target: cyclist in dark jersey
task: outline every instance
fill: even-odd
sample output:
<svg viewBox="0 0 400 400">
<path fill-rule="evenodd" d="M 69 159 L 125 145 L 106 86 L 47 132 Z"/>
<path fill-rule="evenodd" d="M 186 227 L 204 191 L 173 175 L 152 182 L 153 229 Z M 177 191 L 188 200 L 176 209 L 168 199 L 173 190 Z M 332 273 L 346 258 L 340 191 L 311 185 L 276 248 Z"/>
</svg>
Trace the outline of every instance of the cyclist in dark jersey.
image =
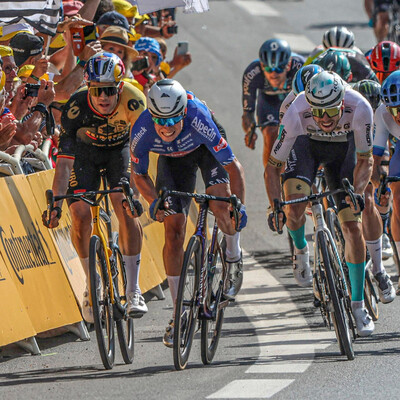
<svg viewBox="0 0 400 400">
<path fill-rule="evenodd" d="M 129 178 L 129 139 L 130 129 L 146 106 L 144 94 L 128 83 L 121 81 L 124 74 L 124 65 L 117 55 L 104 52 L 91 57 L 85 66 L 85 79 L 88 86 L 75 93 L 64 107 L 61 119 L 61 132 L 53 188 L 54 195 L 83 192 L 98 189 L 100 185 L 100 170 L 105 169 L 110 188 L 118 187 L 121 177 Z M 148 311 L 147 307 L 141 294 L 138 281 L 142 240 L 142 230 L 138 219 L 129 217 L 122 205 L 123 193 L 112 193 L 110 197 L 119 222 L 120 244 L 124 259 L 127 278 L 127 286 L 126 290 L 128 299 L 127 311 L 130 316 L 138 316 Z M 68 204 L 72 220 L 71 239 L 83 265 L 88 283 L 89 243 L 91 228 L 91 217 L 90 206 L 82 201 L 69 200 Z M 61 216 L 62 201 L 58 201 L 51 213 L 50 228 L 56 227 Z M 88 300 L 88 290 L 84 292 L 83 317 L 88 322 L 93 322 L 92 310 Z"/>
<path fill-rule="evenodd" d="M 279 111 L 280 105 L 292 88 L 292 81 L 295 74 L 299 68 L 303 65 L 304 61 L 303 57 L 295 53 L 292 53 L 288 43 L 286 41 L 278 39 L 270 39 L 263 43 L 259 51 L 259 58 L 251 63 L 244 71 L 242 83 L 242 105 L 243 109 L 242 122 L 243 129 L 246 134 L 245 140 L 246 146 L 254 149 L 257 136 L 255 133 L 251 143 L 249 143 L 249 133 L 255 125 L 254 113 L 257 112 L 257 123 L 262 126 L 262 132 L 264 140 L 263 157 L 263 165 L 266 166 L 272 146 L 278 134 L 279 116 Z"/>
<path fill-rule="evenodd" d="M 228 196 L 233 192 L 244 203 L 245 188 L 243 168 L 232 152 L 231 148 L 221 135 L 208 107 L 191 93 L 186 91 L 178 82 L 170 79 L 164 79 L 153 85 L 148 94 L 148 110 L 143 112 L 133 127 L 131 135 L 131 154 L 133 174 L 135 183 L 140 192 L 150 205 L 150 215 L 154 219 L 165 224 L 165 244 L 163 252 L 164 264 L 173 302 L 175 304 L 182 264 L 186 222 L 190 201 L 172 196 L 168 198 L 169 210 L 160 210 L 155 215 L 154 210 L 157 199 L 157 190 L 163 187 L 180 191 L 191 192 L 195 191 L 196 173 L 200 168 L 207 193 L 219 196 Z M 240 288 L 242 280 L 242 257 L 240 245 L 240 233 L 233 228 L 227 203 L 211 202 L 210 207 L 226 240 L 226 260 L 229 265 L 229 277 L 231 285 L 224 293 L 226 297 L 234 298 Z M 155 186 L 148 173 L 150 151 L 159 154 Z M 168 348 L 173 346 L 173 320 L 171 320 L 166 330 L 163 341 Z M 241 216 L 239 230 L 246 226 L 247 217 L 243 203 L 239 211 Z"/>
</svg>

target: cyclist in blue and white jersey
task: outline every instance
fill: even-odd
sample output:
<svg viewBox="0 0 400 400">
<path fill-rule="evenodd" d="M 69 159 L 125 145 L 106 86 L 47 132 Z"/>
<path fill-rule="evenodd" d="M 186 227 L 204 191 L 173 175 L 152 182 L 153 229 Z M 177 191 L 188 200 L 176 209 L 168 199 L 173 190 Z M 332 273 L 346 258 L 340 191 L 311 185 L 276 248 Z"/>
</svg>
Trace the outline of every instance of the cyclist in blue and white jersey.
<svg viewBox="0 0 400 400">
<path fill-rule="evenodd" d="M 292 52 L 289 45 L 286 41 L 278 39 L 270 39 L 263 43 L 259 51 L 259 59 L 254 60 L 244 71 L 242 83 L 242 105 L 243 109 L 242 122 L 242 128 L 246 134 L 245 143 L 248 147 L 254 149 L 257 136 L 255 133 L 250 144 L 249 139 L 249 134 L 255 125 L 255 119 L 254 114 L 257 113 L 257 124 L 261 126 L 264 141 L 263 154 L 263 162 L 264 168 L 267 164 L 269 155 L 273 144 L 278 134 L 279 118 L 279 109 L 282 102 L 291 89 L 293 77 L 297 71 L 304 63 L 304 57 Z"/>
<path fill-rule="evenodd" d="M 223 137 L 208 107 L 191 93 L 186 91 L 176 80 L 164 79 L 153 85 L 148 94 L 148 109 L 143 112 L 133 127 L 131 134 L 131 155 L 133 175 L 137 188 L 150 205 L 149 213 L 153 219 L 164 223 L 165 231 L 165 243 L 163 251 L 164 264 L 174 306 L 176 299 L 184 252 L 183 247 L 185 235 L 186 220 L 191 200 L 172 196 L 168 198 L 168 209 L 154 212 L 158 190 L 164 187 L 168 189 L 190 192 L 195 191 L 196 173 L 200 168 L 207 193 L 219 196 L 228 196 L 233 192 L 241 201 L 239 231 L 246 226 L 247 218 L 244 202 L 245 189 L 243 168 L 234 155 L 229 145 Z M 210 208 L 215 216 L 219 227 L 226 237 L 226 260 L 229 264 L 230 286 L 224 293 L 227 298 L 234 298 L 240 288 L 242 280 L 242 255 L 240 245 L 240 233 L 234 230 L 228 204 L 223 202 L 210 202 Z M 155 185 L 148 174 L 150 152 L 159 154 Z M 168 348 L 173 346 L 173 318 L 167 327 L 163 341 Z"/>
</svg>

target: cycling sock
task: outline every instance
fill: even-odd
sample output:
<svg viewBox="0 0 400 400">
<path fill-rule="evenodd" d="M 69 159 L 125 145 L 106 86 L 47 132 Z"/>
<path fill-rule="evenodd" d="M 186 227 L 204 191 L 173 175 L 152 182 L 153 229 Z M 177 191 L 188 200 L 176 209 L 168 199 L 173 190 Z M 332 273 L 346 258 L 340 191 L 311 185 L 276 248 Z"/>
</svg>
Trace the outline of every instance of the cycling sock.
<svg viewBox="0 0 400 400">
<path fill-rule="evenodd" d="M 303 249 L 307 246 L 307 242 L 305 238 L 305 225 L 304 225 L 298 229 L 294 231 L 293 231 L 288 228 L 288 231 L 294 243 L 294 246 L 298 249 Z"/>
<path fill-rule="evenodd" d="M 356 309 L 360 308 L 364 308 L 365 306 L 364 300 L 360 301 L 351 301 L 351 307 L 353 311 Z"/>
<path fill-rule="evenodd" d="M 227 247 L 226 248 L 226 261 L 230 262 L 234 262 L 239 261 L 241 257 L 240 238 L 240 234 L 241 233 L 237 232 L 233 235 L 229 235 L 225 233 L 224 232 Z"/>
<path fill-rule="evenodd" d="M 139 283 L 139 273 L 140 269 L 141 253 L 131 256 L 123 255 L 123 259 L 125 263 L 126 281 L 126 293 L 137 293 L 141 294 Z"/>
<path fill-rule="evenodd" d="M 168 284 L 170 289 L 171 296 L 173 304 L 173 319 L 175 315 L 175 306 L 177 295 L 179 284 L 180 276 L 171 276 L 167 275 Z"/>
<path fill-rule="evenodd" d="M 350 283 L 351 283 L 352 302 L 358 302 L 364 300 L 364 291 L 365 269 L 365 262 L 355 264 L 348 262 L 347 263 L 349 270 Z"/>
<path fill-rule="evenodd" d="M 84 271 L 85 272 L 86 280 L 86 286 L 89 287 L 89 257 L 85 258 L 81 258 L 79 257 L 80 260 Z"/>
<path fill-rule="evenodd" d="M 376 240 L 370 241 L 366 241 L 366 245 L 372 261 L 372 271 L 373 275 L 375 275 L 379 273 L 384 271 L 384 268 L 382 260 L 382 236 L 380 236 L 380 238 Z"/>
</svg>

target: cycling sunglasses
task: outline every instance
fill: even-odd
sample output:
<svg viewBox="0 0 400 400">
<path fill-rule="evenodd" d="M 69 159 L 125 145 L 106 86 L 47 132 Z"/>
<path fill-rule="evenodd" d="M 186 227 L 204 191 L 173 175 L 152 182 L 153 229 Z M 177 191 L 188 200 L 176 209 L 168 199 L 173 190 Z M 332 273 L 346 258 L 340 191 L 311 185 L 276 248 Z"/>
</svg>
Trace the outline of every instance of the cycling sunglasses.
<svg viewBox="0 0 400 400">
<path fill-rule="evenodd" d="M 167 126 L 167 127 L 175 125 L 183 119 L 185 115 L 183 114 L 178 116 L 170 118 L 164 118 L 152 117 L 153 122 L 159 125 L 163 126 Z"/>
<path fill-rule="evenodd" d="M 397 117 L 400 113 L 400 107 L 389 107 L 387 106 L 386 108 L 387 110 L 392 116 Z"/>
<path fill-rule="evenodd" d="M 340 112 L 342 107 L 341 105 L 336 107 L 330 108 L 311 108 L 312 115 L 315 117 L 319 118 L 323 118 L 323 117 L 325 113 L 331 118 L 337 116 Z"/>
<path fill-rule="evenodd" d="M 108 97 L 115 95 L 118 93 L 118 86 L 106 86 L 104 87 L 90 87 L 89 90 L 90 95 L 94 97 L 100 97 L 102 92 Z"/>
<path fill-rule="evenodd" d="M 264 66 L 264 71 L 266 71 L 268 73 L 275 72 L 279 74 L 284 72 L 286 67 L 286 66 L 282 68 L 283 67 L 278 67 L 274 68 L 272 67 Z"/>
</svg>

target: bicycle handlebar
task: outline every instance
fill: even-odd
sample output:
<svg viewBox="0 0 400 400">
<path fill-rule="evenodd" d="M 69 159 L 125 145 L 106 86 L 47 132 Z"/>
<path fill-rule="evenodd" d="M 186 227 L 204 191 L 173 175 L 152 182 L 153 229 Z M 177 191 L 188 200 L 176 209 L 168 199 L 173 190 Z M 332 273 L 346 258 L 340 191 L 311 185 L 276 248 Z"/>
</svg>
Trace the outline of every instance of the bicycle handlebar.
<svg viewBox="0 0 400 400">
<path fill-rule="evenodd" d="M 395 182 L 400 182 L 400 177 L 392 176 L 388 176 L 386 172 L 382 172 L 380 176 L 380 181 L 379 186 L 377 190 L 377 196 L 379 200 L 381 196 L 381 195 L 386 193 L 388 188 L 387 185 L 388 183 Z"/>
<path fill-rule="evenodd" d="M 172 195 L 180 197 L 185 197 L 194 198 L 197 203 L 207 202 L 211 200 L 216 201 L 221 201 L 230 203 L 232 206 L 232 212 L 235 222 L 235 229 L 237 230 L 239 227 L 239 211 L 242 204 L 239 198 L 234 194 L 229 197 L 223 197 L 206 194 L 202 194 L 169 190 L 162 188 L 159 192 L 157 201 L 154 208 L 154 214 L 156 214 L 158 210 L 165 210 L 164 203 L 168 196 Z"/>
</svg>

